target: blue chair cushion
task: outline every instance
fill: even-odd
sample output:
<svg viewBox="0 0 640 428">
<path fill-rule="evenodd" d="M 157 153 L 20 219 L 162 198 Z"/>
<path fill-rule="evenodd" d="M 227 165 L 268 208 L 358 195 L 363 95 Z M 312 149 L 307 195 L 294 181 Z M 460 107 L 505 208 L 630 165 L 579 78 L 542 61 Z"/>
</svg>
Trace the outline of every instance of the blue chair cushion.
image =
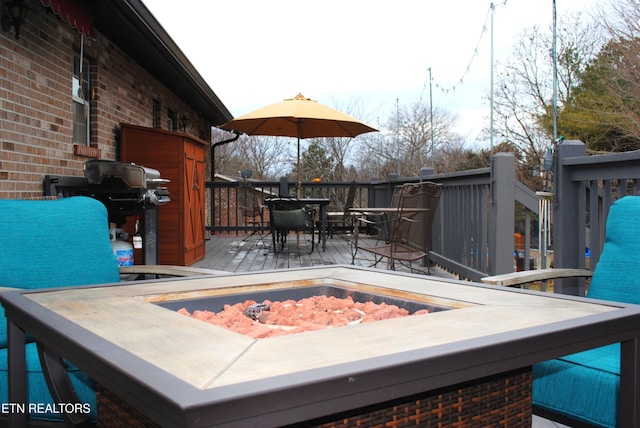
<svg viewBox="0 0 640 428">
<path fill-rule="evenodd" d="M 107 211 L 102 202 L 86 197 L 73 197 L 59 200 L 0 200 L 0 286 L 33 289 L 118 282 L 120 278 L 118 264 L 110 242 Z M 35 343 L 28 343 L 27 350 L 28 403 L 45 407 L 53 403 L 42 373 Z M 7 335 L 4 309 L 0 307 L 0 403 L 8 403 L 7 378 Z M 91 380 L 76 368 L 69 366 L 71 380 L 82 403 L 89 403 L 95 421 L 95 394 Z M 50 412 L 32 414 L 35 419 L 62 420 L 58 414 Z"/>
<path fill-rule="evenodd" d="M 47 408 L 53 401 L 42 372 L 35 343 L 30 343 L 26 345 L 27 383 L 27 400 L 30 404 L 27 408 L 31 418 L 49 421 L 62 421 L 61 416 L 51 407 Z M 65 362 L 73 386 L 82 405 L 77 409 L 79 413 L 88 413 L 92 422 L 96 420 L 97 407 L 93 381 L 85 374 L 67 362 Z M 0 349 L 0 403 L 9 403 L 8 388 L 7 349 Z"/>
<path fill-rule="evenodd" d="M 640 304 L 640 275 L 637 275 L 637 262 L 636 257 L 640 251 L 640 196 L 627 196 L 618 200 L 611 206 L 606 225 L 606 238 L 603 250 L 598 263 L 595 268 L 588 292 L 588 297 L 593 298 L 627 303 Z"/>
<path fill-rule="evenodd" d="M 538 406 L 593 425 L 607 427 L 615 427 L 617 423 L 620 371 L 620 343 L 603 347 L 544 362 L 534 366 L 533 401 Z M 640 304 L 640 275 L 636 275 L 636 260 L 631 255 L 637 254 L 640 249 L 639 241 L 640 231 L 640 197 L 628 196 L 618 200 L 611 206 L 606 225 L 606 239 L 603 250 L 591 280 L 587 295 L 591 298 L 635 304 Z"/>
<path fill-rule="evenodd" d="M 73 197 L 57 200 L 0 200 L 0 286 L 30 289 L 119 282 L 119 268 L 111 247 L 107 211 L 102 203 L 94 199 L 86 197 Z M 6 325 L 3 309 L 0 309 L 0 348 L 6 348 Z"/>
<path fill-rule="evenodd" d="M 617 427 L 617 417 L 620 374 L 620 343 L 602 347 L 578 353 L 534 365 L 533 370 L 534 379 L 532 392 L 533 404 L 545 409 L 556 412 L 580 421 L 603 427 Z"/>
</svg>

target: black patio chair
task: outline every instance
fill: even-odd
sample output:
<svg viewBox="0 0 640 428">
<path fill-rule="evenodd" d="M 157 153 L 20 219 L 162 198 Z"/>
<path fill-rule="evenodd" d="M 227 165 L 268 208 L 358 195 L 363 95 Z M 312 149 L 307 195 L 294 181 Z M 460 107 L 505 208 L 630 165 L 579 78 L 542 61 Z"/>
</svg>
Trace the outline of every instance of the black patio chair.
<svg viewBox="0 0 640 428">
<path fill-rule="evenodd" d="M 354 224 L 354 218 L 358 215 L 350 210 L 354 207 L 355 196 L 357 189 L 357 185 L 355 181 L 350 183 L 350 184 L 345 202 L 341 209 L 334 211 L 330 210 L 326 213 L 327 219 L 326 217 L 327 232 L 330 238 L 333 238 L 333 236 L 336 232 L 341 230 L 352 231 Z"/>
<path fill-rule="evenodd" d="M 273 241 L 273 246 L 274 252 L 278 252 L 278 245 L 283 252 L 290 231 L 307 232 L 311 232 L 311 249 L 309 253 L 312 253 L 314 249 L 315 221 L 315 210 L 307 208 L 304 202 L 294 198 L 276 198 L 270 201 L 269 206 L 270 222 Z"/>
<path fill-rule="evenodd" d="M 262 195 L 262 191 L 258 189 L 248 180 L 245 179 L 238 183 L 238 208 L 242 221 L 242 226 L 250 228 L 251 232 L 241 241 L 245 241 L 252 236 L 259 234 L 260 240 L 264 240 L 263 232 L 266 227 L 264 212 L 265 208 Z"/>
</svg>

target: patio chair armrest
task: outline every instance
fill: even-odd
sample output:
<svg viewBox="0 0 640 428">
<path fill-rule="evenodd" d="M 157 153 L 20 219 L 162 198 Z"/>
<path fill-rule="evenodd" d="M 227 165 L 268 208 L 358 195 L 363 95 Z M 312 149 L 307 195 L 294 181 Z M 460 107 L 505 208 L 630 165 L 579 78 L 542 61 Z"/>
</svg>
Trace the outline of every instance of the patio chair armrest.
<svg viewBox="0 0 640 428">
<path fill-rule="evenodd" d="M 537 281 L 547 280 L 559 278 L 578 277 L 592 277 L 593 271 L 585 269 L 553 268 L 548 269 L 530 270 L 485 277 L 481 278 L 481 283 L 504 286 L 515 286 Z"/>
<path fill-rule="evenodd" d="M 182 277 L 183 276 L 190 276 L 211 275 L 227 273 L 229 272 L 202 268 L 190 267 L 186 266 L 168 265 L 135 265 L 131 266 L 120 266 L 120 273 L 125 275 L 134 274 L 148 274 L 165 275 Z"/>
<path fill-rule="evenodd" d="M 0 292 L 11 291 L 21 290 L 19 288 L 11 287 L 4 287 L 0 286 Z"/>
<path fill-rule="evenodd" d="M 416 224 L 419 223 L 419 220 L 406 216 L 401 216 L 400 219 L 407 222 Z"/>
<path fill-rule="evenodd" d="M 364 217 L 357 216 L 356 219 L 356 220 L 366 224 L 373 225 L 377 224 L 376 223 L 375 221 L 372 221 Z"/>
</svg>

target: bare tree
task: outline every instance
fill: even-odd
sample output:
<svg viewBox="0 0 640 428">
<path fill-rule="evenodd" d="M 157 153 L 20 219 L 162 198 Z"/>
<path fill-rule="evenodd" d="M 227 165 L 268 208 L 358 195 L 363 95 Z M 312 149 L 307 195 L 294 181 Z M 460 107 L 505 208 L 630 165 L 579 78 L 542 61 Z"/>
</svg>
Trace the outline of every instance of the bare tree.
<svg viewBox="0 0 640 428">
<path fill-rule="evenodd" d="M 240 170 L 248 169 L 252 171 L 252 178 L 268 180 L 269 179 L 276 179 L 286 174 L 290 168 L 291 148 L 296 139 L 280 137 L 252 136 L 242 135 L 235 141 L 215 147 L 215 169 L 216 173 L 236 176 Z M 225 131 L 213 129 L 212 138 L 215 143 L 228 139 L 233 135 Z"/>
<path fill-rule="evenodd" d="M 400 135 L 404 145 L 404 167 L 411 171 L 417 172 L 422 166 L 431 166 L 439 172 L 448 170 L 447 164 L 443 162 L 446 158 L 437 155 L 446 147 L 459 146 L 463 143 L 463 138 L 452 130 L 458 120 L 458 116 L 441 108 L 435 107 L 433 111 L 433 128 L 431 128 L 431 108 L 427 103 L 417 102 L 401 110 Z"/>
<path fill-rule="evenodd" d="M 314 140 L 312 143 L 319 146 L 330 158 L 332 162 L 332 166 L 330 171 L 324 171 L 323 175 L 325 180 L 342 182 L 356 179 L 355 172 L 353 165 L 356 161 L 353 155 L 355 149 L 361 142 L 365 141 L 376 133 L 371 133 L 352 138 L 327 137 Z M 334 100 L 331 107 L 368 124 L 367 113 L 362 98 L 352 98 L 341 103 Z"/>
<path fill-rule="evenodd" d="M 605 115 L 613 128 L 619 142 L 618 147 L 612 147 L 613 151 L 638 149 L 640 136 L 640 3 L 636 0 L 610 0 L 599 11 L 600 21 L 611 39 L 600 58 L 600 68 L 605 74 L 607 78 L 601 80 L 601 84 L 605 86 L 606 98 L 611 104 L 607 106 L 608 114 Z"/>
<path fill-rule="evenodd" d="M 456 115 L 436 106 L 433 110 L 433 129 L 431 125 L 431 109 L 428 103 L 422 102 L 416 102 L 406 106 L 398 106 L 395 112 L 389 115 L 386 125 L 378 137 L 367 139 L 360 154 L 361 164 L 373 176 L 385 177 L 392 173 L 398 173 L 405 176 L 416 175 L 423 166 L 432 166 L 440 172 L 448 167 L 442 163 L 436 162 L 438 150 L 448 145 L 461 143 L 462 138 L 452 130 L 458 119 Z"/>
<path fill-rule="evenodd" d="M 553 29 L 543 31 L 537 26 L 525 30 L 516 41 L 512 55 L 508 61 L 498 66 L 496 84 L 494 90 L 494 103 L 496 121 L 495 128 L 500 140 L 514 145 L 520 150 L 531 165 L 539 165 L 546 149 L 551 144 L 553 124 L 553 72 L 554 68 L 552 50 Z M 602 34 L 593 23 L 584 20 L 582 14 L 577 14 L 568 18 L 561 18 L 557 27 L 557 62 L 558 78 L 557 105 L 560 109 L 571 96 L 573 90 L 580 82 L 580 77 L 588 63 L 596 54 L 603 42 Z"/>
<path fill-rule="evenodd" d="M 354 157 L 357 164 L 357 177 L 349 177 L 352 179 L 358 179 L 366 181 L 372 178 L 385 177 L 391 169 L 386 166 L 392 158 L 385 149 L 387 142 L 387 137 L 384 130 L 380 127 L 381 131 L 364 135 L 359 137 L 358 151 Z"/>
<path fill-rule="evenodd" d="M 605 4 L 599 8 L 598 12 L 599 22 L 603 25 L 606 30 L 616 41 L 621 40 L 631 40 L 637 38 L 640 34 L 640 3 L 636 0 L 608 0 Z"/>
<path fill-rule="evenodd" d="M 640 149 L 640 38 L 640 4 L 635 0 L 610 1 L 600 5 L 597 20 L 609 40 L 589 62 L 584 70 L 579 70 L 581 80 L 567 97 L 558 121 L 564 135 L 584 141 L 590 152 L 624 151 Z"/>
<path fill-rule="evenodd" d="M 291 147 L 295 143 L 295 139 L 284 137 L 262 136 L 253 136 L 240 139 L 238 146 L 238 150 L 242 161 L 252 169 L 254 173 L 253 177 L 261 179 L 276 179 L 283 175 L 286 175 L 288 164 L 287 159 L 291 154 Z"/>
</svg>

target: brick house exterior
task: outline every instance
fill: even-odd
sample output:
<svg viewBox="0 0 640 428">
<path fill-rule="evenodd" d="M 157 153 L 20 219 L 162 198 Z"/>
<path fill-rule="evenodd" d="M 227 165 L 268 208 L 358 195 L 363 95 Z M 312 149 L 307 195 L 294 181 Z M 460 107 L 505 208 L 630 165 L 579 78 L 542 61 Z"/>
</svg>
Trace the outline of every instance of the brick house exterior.
<svg viewBox="0 0 640 428">
<path fill-rule="evenodd" d="M 0 32 L 0 198 L 27 198 L 40 196 L 43 192 L 42 178 L 47 174 L 56 175 L 83 176 L 83 163 L 92 158 L 118 160 L 119 127 L 121 123 L 181 131 L 205 141 L 211 141 L 211 127 L 233 119 L 229 112 L 143 4 L 138 0 L 24 0 L 30 9 L 20 29 L 20 38 L 16 39 L 13 29 Z M 87 85 L 80 100 L 87 106 L 74 104 L 74 94 L 79 82 Z M 79 135 L 83 142 L 73 133 L 77 123 L 81 125 Z M 82 126 L 87 118 L 87 132 Z M 4 3 L 1 14 L 6 15 Z"/>
</svg>

